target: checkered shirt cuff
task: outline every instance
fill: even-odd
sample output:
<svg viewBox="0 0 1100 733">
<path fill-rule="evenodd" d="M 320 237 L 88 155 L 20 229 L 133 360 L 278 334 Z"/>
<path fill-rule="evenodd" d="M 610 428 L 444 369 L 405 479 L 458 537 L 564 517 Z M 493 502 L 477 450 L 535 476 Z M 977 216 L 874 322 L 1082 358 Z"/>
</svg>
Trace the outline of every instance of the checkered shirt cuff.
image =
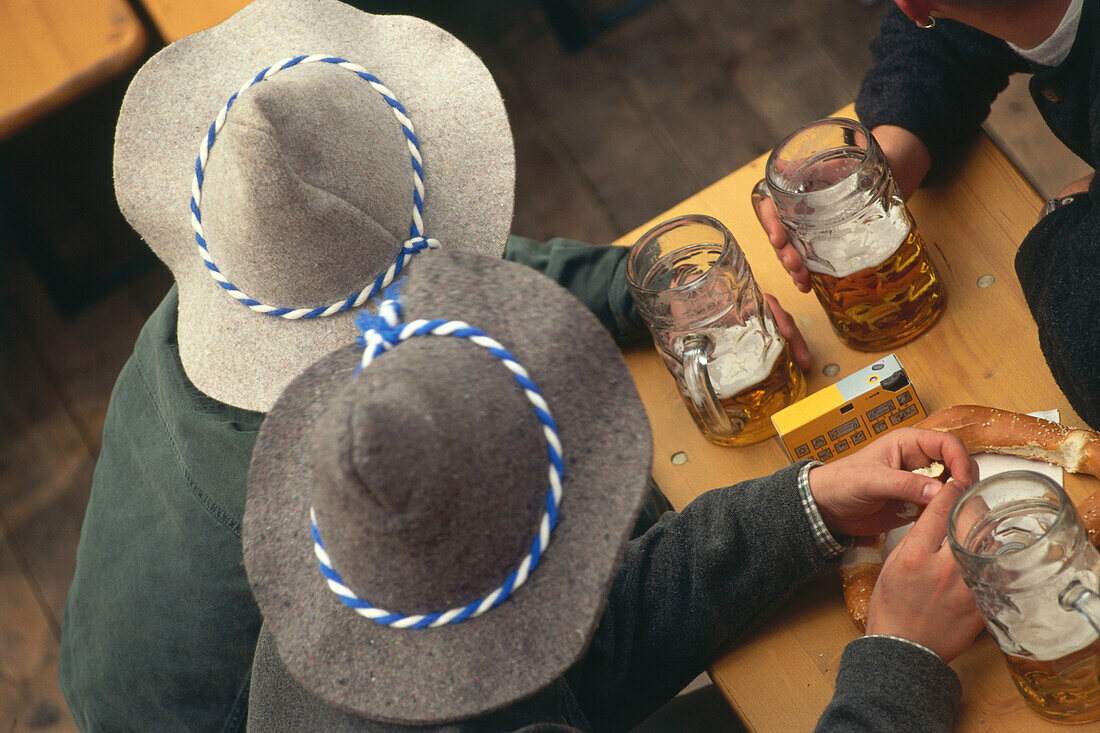
<svg viewBox="0 0 1100 733">
<path fill-rule="evenodd" d="M 810 490 L 808 477 L 811 469 L 824 464 L 816 461 L 810 461 L 800 470 L 798 480 L 798 488 L 803 508 L 810 523 L 815 543 L 819 551 L 824 558 L 829 559 L 839 556 L 844 552 L 845 548 L 830 532 L 826 526 Z"/>
</svg>

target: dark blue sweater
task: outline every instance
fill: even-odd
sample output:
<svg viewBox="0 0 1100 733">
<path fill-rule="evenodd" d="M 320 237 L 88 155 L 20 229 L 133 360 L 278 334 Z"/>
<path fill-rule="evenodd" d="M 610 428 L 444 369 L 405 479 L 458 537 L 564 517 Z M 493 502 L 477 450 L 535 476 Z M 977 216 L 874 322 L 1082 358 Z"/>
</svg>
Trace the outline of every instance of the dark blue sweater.
<svg viewBox="0 0 1100 733">
<path fill-rule="evenodd" d="M 1055 68 L 1026 63 L 1003 41 L 949 20 L 939 20 L 933 30 L 921 30 L 891 3 L 882 23 L 881 34 L 871 44 L 874 62 L 863 83 L 856 105 L 857 113 L 868 128 L 887 123 L 909 129 L 925 143 L 932 157 L 931 179 L 945 175 L 958 152 L 977 134 L 993 100 L 1014 72 L 1031 72 L 1030 92 L 1047 125 L 1064 144 L 1094 168 L 1100 155 L 1100 0 L 1085 0 L 1075 42 L 1068 58 Z M 1078 414 L 1092 427 L 1100 428 L 1100 213 L 1094 203 L 1100 200 L 1100 179 L 1094 179 L 1087 195 L 1043 218 L 1023 240 L 1016 257 L 1016 271 L 1038 329 L 1040 344 L 1054 378 Z"/>
</svg>

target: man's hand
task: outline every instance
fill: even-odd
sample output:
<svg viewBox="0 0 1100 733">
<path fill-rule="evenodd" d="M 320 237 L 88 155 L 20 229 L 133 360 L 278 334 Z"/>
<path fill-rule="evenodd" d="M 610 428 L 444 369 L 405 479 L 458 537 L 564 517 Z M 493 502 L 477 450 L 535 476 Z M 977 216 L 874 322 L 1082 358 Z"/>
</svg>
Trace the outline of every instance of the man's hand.
<svg viewBox="0 0 1100 733">
<path fill-rule="evenodd" d="M 798 290 L 804 293 L 809 292 L 811 288 L 809 271 L 805 268 L 800 254 L 791 243 L 786 230 L 780 222 L 776 208 L 770 196 L 761 199 L 756 207 L 756 214 L 780 262 L 791 276 Z"/>
<path fill-rule="evenodd" d="M 891 635 L 920 643 L 948 663 L 969 646 L 983 626 L 973 594 L 965 584 L 949 546 L 944 543 L 950 510 L 963 489 L 950 480 L 928 506 L 912 528 L 886 559 L 870 600 L 866 633 Z"/>
<path fill-rule="evenodd" d="M 883 436 L 866 447 L 834 462 L 813 468 L 809 473 L 809 487 L 828 529 L 833 533 L 862 536 L 879 534 L 909 522 L 902 515 L 905 502 L 926 506 L 945 486 L 938 481 L 913 473 L 911 469 L 922 468 L 937 460 L 946 466 L 953 480 L 965 489 L 978 477 L 978 469 L 959 438 L 939 431 L 910 428 L 900 428 Z"/>
<path fill-rule="evenodd" d="M 930 168 L 931 162 L 928 150 L 916 135 L 903 128 L 891 125 L 880 125 L 871 132 L 882 149 L 903 198 L 907 200 L 916 190 Z M 780 221 L 775 205 L 770 197 L 762 197 L 755 205 L 756 214 L 780 262 L 791 276 L 794 283 L 801 292 L 809 292 L 811 288 L 809 271 L 805 268 L 800 254 L 790 242 L 787 232 Z"/>
<path fill-rule="evenodd" d="M 763 294 L 771 311 L 780 334 L 785 338 L 791 350 L 792 355 L 795 361 L 804 372 L 809 370 L 811 366 L 811 360 L 810 353 L 804 338 L 791 315 L 781 307 L 773 295 L 769 294 Z"/>
</svg>

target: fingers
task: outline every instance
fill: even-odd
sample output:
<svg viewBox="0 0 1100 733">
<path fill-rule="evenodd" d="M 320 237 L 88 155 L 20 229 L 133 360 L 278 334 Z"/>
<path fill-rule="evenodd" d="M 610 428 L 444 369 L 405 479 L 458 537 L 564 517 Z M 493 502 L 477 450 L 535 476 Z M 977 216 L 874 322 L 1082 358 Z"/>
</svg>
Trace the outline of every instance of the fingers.
<svg viewBox="0 0 1100 733">
<path fill-rule="evenodd" d="M 947 535 L 948 520 L 951 510 L 959 496 L 963 493 L 964 487 L 953 481 L 948 481 L 928 505 L 906 536 L 905 542 L 920 547 L 924 552 L 932 553 L 940 550 Z"/>
<path fill-rule="evenodd" d="M 754 197 L 754 207 L 758 218 L 780 262 L 791 276 L 796 286 L 802 292 L 809 292 L 811 286 L 809 273 L 804 266 L 800 253 L 790 242 L 787 232 L 780 220 L 774 203 L 770 197 Z"/>
<path fill-rule="evenodd" d="M 921 506 L 927 505 L 944 490 L 944 483 L 912 472 L 916 468 L 927 466 L 933 460 L 944 461 L 953 472 L 951 495 L 956 495 L 976 480 L 977 471 L 960 440 L 947 434 L 911 428 L 903 428 L 892 432 L 863 449 L 831 463 L 812 469 L 809 475 L 810 489 L 829 528 L 845 534 L 857 535 L 883 531 L 907 522 L 900 502 L 909 502 Z"/>
<path fill-rule="evenodd" d="M 951 477 L 967 488 L 978 478 L 977 465 L 971 458 L 962 440 L 953 435 L 939 431 L 914 428 L 906 428 L 896 432 L 902 463 L 901 467 L 909 470 L 926 466 L 932 460 L 941 461 L 947 468 Z"/>
<path fill-rule="evenodd" d="M 979 466 L 975 459 L 971 456 L 968 461 L 969 467 L 969 475 L 970 479 L 968 484 L 966 484 L 968 487 L 981 480 L 981 478 Z"/>
<path fill-rule="evenodd" d="M 991 509 L 983 496 L 973 496 L 959 507 L 956 516 L 954 526 L 954 535 L 961 545 L 965 546 L 972 535 L 974 528 L 989 516 Z"/>
<path fill-rule="evenodd" d="M 803 371 L 808 371 L 811 366 L 811 359 L 809 350 L 804 338 L 791 315 L 781 307 L 773 295 L 765 293 L 765 298 L 780 332 L 790 347 L 793 358 Z"/>
<path fill-rule="evenodd" d="M 768 195 L 759 199 L 755 206 L 756 214 L 771 244 L 777 251 L 788 243 L 787 234 L 779 218 L 778 213 L 773 201 Z"/>
<path fill-rule="evenodd" d="M 883 460 L 898 468 L 909 471 L 927 466 L 933 461 L 943 462 L 952 478 L 967 487 L 978 479 L 977 464 L 970 456 L 960 438 L 944 432 L 919 428 L 901 428 L 884 436 L 864 450 L 873 451 Z"/>
<path fill-rule="evenodd" d="M 810 273 L 804 265 L 800 253 L 789 243 L 777 249 L 777 256 L 784 268 L 791 276 L 797 288 L 802 292 L 809 292 L 811 288 L 811 282 Z"/>
<path fill-rule="evenodd" d="M 866 498 L 866 500 L 883 502 L 891 500 L 906 501 L 925 506 L 941 491 L 944 484 L 912 472 L 877 463 L 870 463 L 845 472 L 846 487 L 854 494 Z"/>
<path fill-rule="evenodd" d="M 874 589 L 869 607 L 866 630 L 868 634 L 883 634 L 916 641 L 931 650 L 946 662 L 950 662 L 971 644 L 983 625 L 973 594 L 966 585 L 949 548 L 941 546 L 944 522 L 943 513 L 950 508 L 948 492 L 943 492 L 886 560 Z"/>
<path fill-rule="evenodd" d="M 810 273 L 805 267 L 801 267 L 798 271 L 791 273 L 795 284 L 799 291 L 805 293 L 809 293 L 812 288 Z"/>
</svg>

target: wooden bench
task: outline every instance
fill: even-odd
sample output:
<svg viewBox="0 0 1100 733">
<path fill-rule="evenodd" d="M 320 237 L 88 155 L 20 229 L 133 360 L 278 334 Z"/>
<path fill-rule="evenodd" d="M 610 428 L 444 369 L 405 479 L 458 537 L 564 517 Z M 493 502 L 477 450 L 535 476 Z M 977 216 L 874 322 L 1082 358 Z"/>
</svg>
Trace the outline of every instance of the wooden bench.
<svg viewBox="0 0 1100 733">
<path fill-rule="evenodd" d="M 246 5 L 249 0 L 140 0 L 143 6 L 166 43 L 171 43 L 185 36 L 211 27 L 225 20 Z"/>
<path fill-rule="evenodd" d="M 146 34 L 133 9 L 123 0 L 8 0 L 0 5 L 0 45 L 8 54 L 9 62 L 0 66 L 0 140 L 43 115 L 63 105 L 127 69 L 138 61 L 145 46 Z"/>
</svg>

